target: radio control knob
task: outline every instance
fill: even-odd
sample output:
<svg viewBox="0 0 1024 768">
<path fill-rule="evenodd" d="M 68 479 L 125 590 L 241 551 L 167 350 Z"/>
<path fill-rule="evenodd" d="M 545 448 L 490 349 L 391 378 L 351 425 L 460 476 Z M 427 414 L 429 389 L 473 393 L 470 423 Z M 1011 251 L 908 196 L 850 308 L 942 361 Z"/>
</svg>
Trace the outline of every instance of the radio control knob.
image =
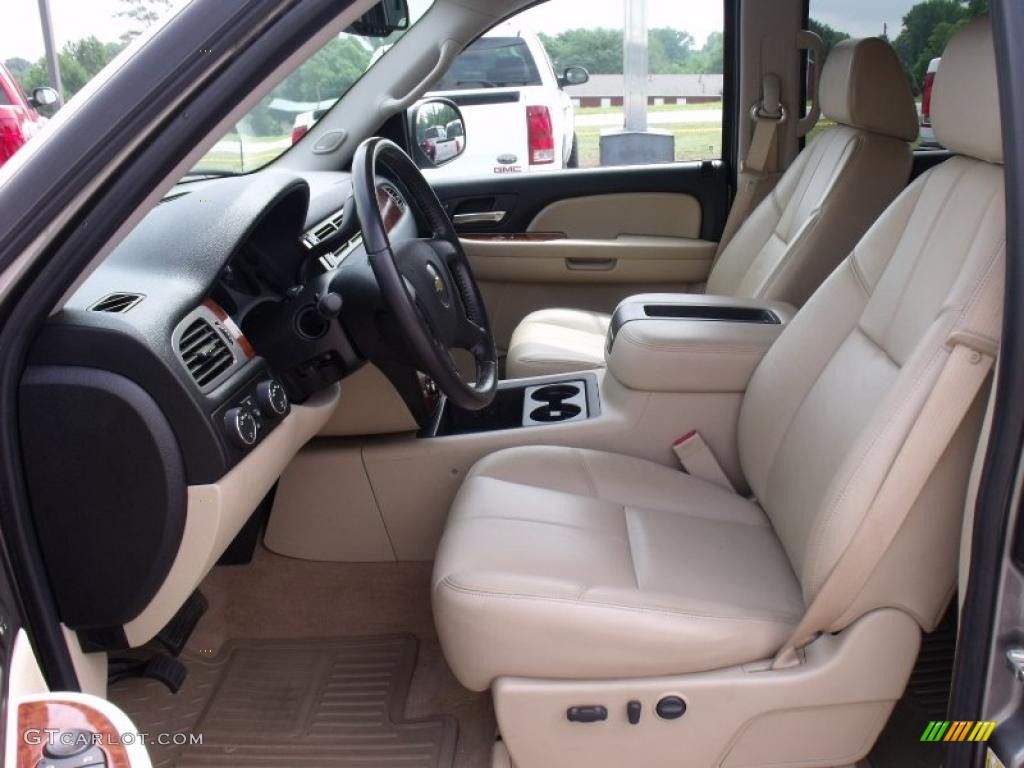
<svg viewBox="0 0 1024 768">
<path fill-rule="evenodd" d="M 268 418 L 283 416 L 287 412 L 289 405 L 288 397 L 282 385 L 274 379 L 269 379 L 258 383 L 256 392 L 258 405 L 261 413 Z"/>
<path fill-rule="evenodd" d="M 235 407 L 227 411 L 224 418 L 225 426 L 228 437 L 237 448 L 248 448 L 255 444 L 258 439 L 260 426 L 256 416 L 249 409 L 242 407 Z"/>
</svg>

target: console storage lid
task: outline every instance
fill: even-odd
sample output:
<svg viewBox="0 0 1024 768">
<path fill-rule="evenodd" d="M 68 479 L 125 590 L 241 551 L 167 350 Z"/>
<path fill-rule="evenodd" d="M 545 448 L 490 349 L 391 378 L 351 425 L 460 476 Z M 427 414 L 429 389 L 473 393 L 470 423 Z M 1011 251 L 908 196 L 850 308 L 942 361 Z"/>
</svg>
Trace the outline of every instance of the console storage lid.
<svg viewBox="0 0 1024 768">
<path fill-rule="evenodd" d="M 623 300 L 613 315 L 605 357 L 610 372 L 625 386 L 638 390 L 672 392 L 742 392 L 762 357 L 795 313 L 795 309 L 786 303 L 693 294 L 642 294 Z"/>
</svg>

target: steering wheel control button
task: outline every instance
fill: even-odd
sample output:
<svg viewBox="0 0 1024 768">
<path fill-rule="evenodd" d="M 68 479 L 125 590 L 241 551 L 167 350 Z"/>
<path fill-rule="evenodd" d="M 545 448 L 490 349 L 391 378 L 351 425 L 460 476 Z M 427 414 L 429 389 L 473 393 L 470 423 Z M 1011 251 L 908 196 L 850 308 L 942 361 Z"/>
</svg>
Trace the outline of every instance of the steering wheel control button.
<svg viewBox="0 0 1024 768">
<path fill-rule="evenodd" d="M 260 424 L 256 416 L 248 407 L 236 407 L 228 410 L 224 418 L 225 426 L 229 440 L 238 448 L 246 449 L 254 445 L 257 441 L 259 436 Z"/>
<path fill-rule="evenodd" d="M 269 379 L 258 383 L 256 393 L 257 401 L 261 414 L 268 418 L 283 417 L 288 411 L 289 403 L 287 395 L 282 385 L 274 379 Z"/>
<path fill-rule="evenodd" d="M 664 697 L 656 704 L 656 711 L 659 717 L 663 719 L 670 720 L 678 719 L 685 713 L 687 708 L 685 702 L 682 698 L 673 695 Z"/>
<path fill-rule="evenodd" d="M 65 761 L 70 758 L 74 758 L 90 750 L 93 746 L 93 739 L 95 735 L 91 732 L 79 729 L 69 729 L 56 734 L 51 738 L 47 739 L 43 749 L 44 757 L 57 761 Z M 79 766 L 80 762 L 75 760 L 74 764 Z"/>
<path fill-rule="evenodd" d="M 566 717 L 570 722 L 591 723 L 603 721 L 607 720 L 608 714 L 607 707 L 600 705 L 581 705 L 567 708 Z"/>
<path fill-rule="evenodd" d="M 642 705 L 640 701 L 632 700 L 627 703 L 627 714 L 628 722 L 632 725 L 637 725 L 640 721 L 642 710 Z"/>
</svg>

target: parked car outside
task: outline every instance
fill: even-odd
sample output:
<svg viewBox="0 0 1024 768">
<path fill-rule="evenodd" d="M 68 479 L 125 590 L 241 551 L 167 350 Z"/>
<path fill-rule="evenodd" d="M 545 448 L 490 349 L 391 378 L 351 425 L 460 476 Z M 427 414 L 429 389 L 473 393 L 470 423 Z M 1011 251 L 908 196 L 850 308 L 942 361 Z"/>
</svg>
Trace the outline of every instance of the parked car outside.
<svg viewBox="0 0 1024 768">
<path fill-rule="evenodd" d="M 46 121 L 35 109 L 39 106 L 48 106 L 58 102 L 58 94 L 51 88 L 45 87 L 35 89 L 31 98 L 27 98 L 11 73 L 0 62 L 0 165 L 4 164 L 19 149 L 42 128 Z"/>
<path fill-rule="evenodd" d="M 441 168 L 429 170 L 428 175 L 452 177 L 488 174 L 499 175 L 577 167 L 578 158 L 573 101 L 564 90 L 565 85 L 581 84 L 590 78 L 583 67 L 569 67 L 561 76 L 557 75 L 539 36 L 518 26 L 506 23 L 498 26 L 468 46 L 455 60 L 447 73 L 424 98 L 447 97 L 460 107 L 465 121 L 464 130 L 471 137 L 462 155 Z"/>
<path fill-rule="evenodd" d="M 941 147 L 936 138 L 931 121 L 931 99 L 934 80 L 942 57 L 935 57 L 929 62 L 924 81 L 922 92 L 920 123 L 920 147 L 926 147 L 937 148 Z"/>
</svg>

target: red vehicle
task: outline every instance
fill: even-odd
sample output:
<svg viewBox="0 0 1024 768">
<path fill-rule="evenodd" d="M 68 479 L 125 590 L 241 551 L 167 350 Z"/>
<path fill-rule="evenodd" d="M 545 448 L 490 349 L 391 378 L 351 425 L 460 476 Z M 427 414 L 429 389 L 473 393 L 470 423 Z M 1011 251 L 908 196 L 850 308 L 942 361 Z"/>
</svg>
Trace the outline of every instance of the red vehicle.
<svg viewBox="0 0 1024 768">
<path fill-rule="evenodd" d="M 0 63 L 0 165 L 4 164 L 15 152 L 40 130 L 46 119 L 38 114 L 35 107 L 52 105 L 58 101 L 58 95 L 54 89 L 46 87 L 35 88 L 31 98 L 26 98 L 18 83 L 6 68 Z"/>
</svg>

